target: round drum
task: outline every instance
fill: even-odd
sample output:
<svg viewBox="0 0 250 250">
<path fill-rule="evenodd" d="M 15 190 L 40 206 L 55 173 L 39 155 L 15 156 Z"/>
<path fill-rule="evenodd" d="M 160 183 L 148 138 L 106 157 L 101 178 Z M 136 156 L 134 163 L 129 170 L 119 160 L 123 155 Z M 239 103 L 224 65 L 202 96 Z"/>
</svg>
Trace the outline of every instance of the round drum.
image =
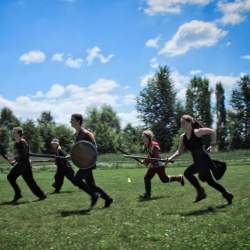
<svg viewBox="0 0 250 250">
<path fill-rule="evenodd" d="M 71 149 L 70 154 L 71 159 L 75 166 L 76 166 L 79 168 L 87 169 L 92 167 L 96 163 L 98 154 L 95 145 L 94 145 L 88 141 L 84 140 L 83 140 L 76 142 Z"/>
</svg>

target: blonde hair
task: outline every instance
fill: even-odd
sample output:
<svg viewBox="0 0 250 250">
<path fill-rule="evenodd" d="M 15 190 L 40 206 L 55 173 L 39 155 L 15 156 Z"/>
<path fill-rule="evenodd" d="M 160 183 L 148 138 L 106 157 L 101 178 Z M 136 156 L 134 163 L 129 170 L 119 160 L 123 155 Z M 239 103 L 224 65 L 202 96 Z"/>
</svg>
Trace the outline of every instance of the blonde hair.
<svg viewBox="0 0 250 250">
<path fill-rule="evenodd" d="M 14 130 L 17 131 L 17 132 L 21 137 L 23 133 L 23 129 L 20 127 L 14 127 L 13 130 L 14 132 Z"/>
<path fill-rule="evenodd" d="M 154 136 L 153 132 L 150 130 L 145 130 L 144 132 L 143 130 L 143 134 L 149 139 L 149 142 L 153 140 Z M 142 150 L 144 153 L 148 145 L 144 144 L 142 147 Z"/>
<path fill-rule="evenodd" d="M 151 140 L 153 140 L 154 135 L 152 131 L 150 130 L 147 130 L 143 131 L 143 134 Z"/>
</svg>

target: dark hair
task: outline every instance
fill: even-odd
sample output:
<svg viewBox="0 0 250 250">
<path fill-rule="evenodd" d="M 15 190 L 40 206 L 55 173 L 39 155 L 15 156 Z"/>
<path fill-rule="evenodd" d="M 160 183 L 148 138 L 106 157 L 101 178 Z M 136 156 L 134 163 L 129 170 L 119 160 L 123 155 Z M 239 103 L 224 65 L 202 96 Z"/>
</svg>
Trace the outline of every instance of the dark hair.
<svg viewBox="0 0 250 250">
<path fill-rule="evenodd" d="M 74 113 L 76 114 L 72 114 L 71 117 L 74 117 L 76 121 L 80 121 L 80 125 L 82 125 L 83 119 L 82 115 L 78 113 Z"/>
<path fill-rule="evenodd" d="M 196 129 L 204 127 L 202 124 L 193 117 L 189 115 L 183 115 L 181 118 L 188 122 L 191 122 L 192 128 L 195 129 Z"/>
</svg>

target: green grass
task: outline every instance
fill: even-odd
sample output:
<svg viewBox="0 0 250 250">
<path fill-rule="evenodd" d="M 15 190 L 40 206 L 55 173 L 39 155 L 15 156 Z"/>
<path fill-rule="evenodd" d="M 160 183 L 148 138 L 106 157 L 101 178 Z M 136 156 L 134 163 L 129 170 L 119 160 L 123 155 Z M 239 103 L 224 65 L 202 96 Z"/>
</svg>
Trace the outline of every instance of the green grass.
<svg viewBox="0 0 250 250">
<path fill-rule="evenodd" d="M 220 183 L 235 194 L 235 198 L 232 205 L 228 206 L 226 201 L 219 193 L 204 183 L 208 198 L 198 203 L 191 203 L 196 196 L 195 189 L 186 181 L 184 188 L 177 182 L 165 184 L 161 183 L 157 176 L 153 179 L 152 188 L 153 199 L 145 201 L 140 201 L 137 196 L 144 192 L 143 177 L 147 168 L 133 169 L 112 169 L 106 170 L 98 169 L 94 170 L 96 183 L 110 194 L 115 200 L 109 209 L 103 209 L 104 201 L 100 199 L 92 211 L 86 212 L 90 202 L 89 197 L 66 180 L 60 194 L 52 194 L 53 189 L 51 185 L 53 181 L 54 172 L 43 171 L 33 173 L 36 180 L 49 197 L 45 200 L 38 202 L 20 176 L 18 180 L 24 196 L 16 205 L 8 203 L 13 197 L 13 191 L 6 178 L 6 174 L 0 174 L 0 249 L 8 250 L 31 249 L 110 249 L 124 250 L 143 249 L 161 250 L 170 249 L 177 250 L 198 249 L 227 249 L 250 249 L 250 205 L 249 184 L 250 168 L 244 165 L 235 167 L 231 165 Z M 182 167 L 168 167 L 167 174 L 180 174 L 186 169 Z M 132 179 L 130 184 L 128 178 Z"/>
</svg>

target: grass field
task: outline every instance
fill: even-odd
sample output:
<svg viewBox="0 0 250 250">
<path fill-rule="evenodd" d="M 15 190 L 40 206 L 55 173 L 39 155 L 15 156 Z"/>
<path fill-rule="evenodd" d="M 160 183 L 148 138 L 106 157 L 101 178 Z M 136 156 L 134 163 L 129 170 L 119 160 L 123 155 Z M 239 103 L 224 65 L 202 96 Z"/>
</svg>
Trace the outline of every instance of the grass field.
<svg viewBox="0 0 250 250">
<path fill-rule="evenodd" d="M 37 182 L 47 194 L 48 198 L 42 201 L 38 201 L 28 188 L 21 177 L 18 180 L 24 197 L 15 204 L 8 203 L 13 197 L 13 191 L 6 178 L 6 174 L 0 174 L 0 249 L 7 250 L 32 249 L 90 249 L 95 250 L 100 249 L 125 250 L 142 249 L 163 250 L 168 249 L 179 250 L 232 249 L 237 250 L 250 249 L 250 199 L 249 186 L 250 166 L 229 166 L 227 171 L 220 183 L 235 194 L 235 198 L 232 205 L 228 206 L 226 200 L 216 191 L 204 183 L 208 198 L 198 203 L 191 203 L 196 195 L 195 190 L 186 180 L 184 188 L 177 182 L 162 184 L 156 175 L 153 180 L 152 187 L 152 199 L 145 201 L 140 201 L 137 196 L 144 192 L 143 176 L 146 171 L 146 168 L 134 169 L 112 169 L 108 170 L 96 169 L 94 173 L 97 184 L 109 193 L 115 200 L 110 208 L 103 209 L 104 201 L 100 199 L 93 211 L 85 212 L 90 203 L 89 197 L 66 180 L 60 194 L 52 194 L 52 185 L 54 173 L 47 171 L 35 172 L 34 176 Z M 181 167 L 168 167 L 167 174 L 178 174 L 183 172 L 185 168 Z M 127 182 L 129 177 L 132 182 Z"/>
</svg>

